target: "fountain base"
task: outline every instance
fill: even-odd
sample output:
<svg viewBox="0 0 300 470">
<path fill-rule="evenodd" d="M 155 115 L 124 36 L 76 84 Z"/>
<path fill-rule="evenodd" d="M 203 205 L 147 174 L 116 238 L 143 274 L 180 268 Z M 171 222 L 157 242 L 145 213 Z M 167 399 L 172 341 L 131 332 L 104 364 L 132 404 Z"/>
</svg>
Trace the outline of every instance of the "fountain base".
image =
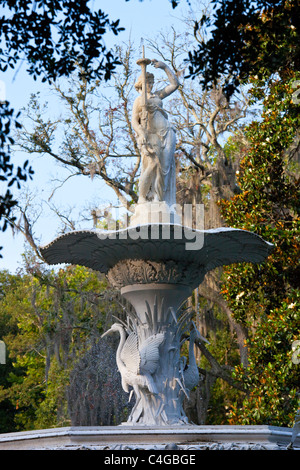
<svg viewBox="0 0 300 470">
<path fill-rule="evenodd" d="M 212 450 L 285 450 L 291 440 L 292 432 L 290 428 L 271 426 L 236 426 L 232 425 L 208 426 L 173 426 L 155 427 L 122 425 L 109 427 L 104 426 L 92 427 L 69 427 L 0 434 L 0 450 L 110 450 L 114 451 L 119 450 L 164 450 L 172 448 L 179 451 Z M 300 435 L 294 443 L 294 450 L 300 450 Z"/>
</svg>

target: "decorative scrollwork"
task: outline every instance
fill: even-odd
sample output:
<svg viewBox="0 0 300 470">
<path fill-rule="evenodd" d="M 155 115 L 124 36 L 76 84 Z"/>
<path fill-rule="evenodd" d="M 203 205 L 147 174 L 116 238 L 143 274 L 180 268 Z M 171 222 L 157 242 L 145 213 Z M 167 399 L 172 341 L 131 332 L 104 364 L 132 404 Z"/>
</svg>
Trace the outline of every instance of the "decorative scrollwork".
<svg viewBox="0 0 300 470">
<path fill-rule="evenodd" d="M 159 262 L 147 260 L 127 259 L 119 262 L 112 268 L 109 271 L 107 275 L 108 279 L 112 286 L 118 289 L 128 285 L 139 284 L 149 284 L 151 283 L 158 284 L 162 283 L 167 284 L 180 284 L 192 286 L 197 286 L 203 278 L 204 271 L 203 266 L 197 264 L 180 262 L 180 263 L 172 260 Z"/>
</svg>

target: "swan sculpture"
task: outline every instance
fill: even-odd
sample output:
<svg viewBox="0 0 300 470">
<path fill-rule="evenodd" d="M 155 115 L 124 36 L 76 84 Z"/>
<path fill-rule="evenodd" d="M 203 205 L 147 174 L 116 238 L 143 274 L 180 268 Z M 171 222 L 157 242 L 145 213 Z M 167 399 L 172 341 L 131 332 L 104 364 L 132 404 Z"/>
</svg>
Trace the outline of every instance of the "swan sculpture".
<svg viewBox="0 0 300 470">
<path fill-rule="evenodd" d="M 184 367 L 183 374 L 183 382 L 186 390 L 189 392 L 195 387 L 196 387 L 199 381 L 199 372 L 198 367 L 196 361 L 194 350 L 194 345 L 196 338 L 209 344 L 209 341 L 200 334 L 196 327 L 192 321 L 194 327 L 190 334 L 189 343 L 189 365 Z"/>
<path fill-rule="evenodd" d="M 125 392 L 129 393 L 129 386 L 133 387 L 138 400 L 140 396 L 138 387 L 147 388 L 151 393 L 156 394 L 157 390 L 152 375 L 157 369 L 159 361 L 159 347 L 164 339 L 164 333 L 158 333 L 151 336 L 140 344 L 136 333 L 131 331 L 127 337 L 124 326 L 118 323 L 114 323 L 110 329 L 101 336 L 103 337 L 118 331 L 120 335 L 120 340 L 116 355 L 116 360 L 119 371 L 121 375 L 122 387 Z"/>
</svg>

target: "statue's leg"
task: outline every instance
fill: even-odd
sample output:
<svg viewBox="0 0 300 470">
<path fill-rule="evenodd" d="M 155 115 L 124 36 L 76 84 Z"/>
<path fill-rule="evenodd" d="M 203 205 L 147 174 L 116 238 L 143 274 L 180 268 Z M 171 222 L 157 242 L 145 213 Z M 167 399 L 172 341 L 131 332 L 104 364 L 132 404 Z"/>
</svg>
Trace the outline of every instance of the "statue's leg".
<svg viewBox="0 0 300 470">
<path fill-rule="evenodd" d="M 155 172 L 155 166 L 156 166 L 155 162 L 153 158 L 149 156 L 144 156 L 143 159 L 145 161 L 140 178 L 139 185 L 139 203 L 146 202 L 147 202 L 149 195 L 153 182 L 153 175 Z"/>
<path fill-rule="evenodd" d="M 149 133 L 147 145 L 143 149 L 143 158 L 145 163 L 143 166 L 140 182 L 139 190 L 140 194 L 139 202 L 144 202 L 149 201 L 153 198 L 154 201 L 162 201 L 163 197 L 164 183 L 160 160 L 162 149 L 160 138 L 154 133 Z"/>
<path fill-rule="evenodd" d="M 136 402 L 135 403 L 134 407 L 133 407 L 130 415 L 128 421 L 130 423 L 134 423 L 138 422 L 139 419 L 142 412 L 142 410 L 140 406 L 141 398 L 141 394 L 137 385 L 134 385 L 133 390 L 134 388 Z"/>
<path fill-rule="evenodd" d="M 174 130 L 171 127 L 162 139 L 161 146 L 160 161 L 163 180 L 163 194 L 162 199 L 171 206 L 171 205 L 176 204 L 176 172 L 175 161 L 174 156 L 176 148 L 176 136 Z"/>
</svg>

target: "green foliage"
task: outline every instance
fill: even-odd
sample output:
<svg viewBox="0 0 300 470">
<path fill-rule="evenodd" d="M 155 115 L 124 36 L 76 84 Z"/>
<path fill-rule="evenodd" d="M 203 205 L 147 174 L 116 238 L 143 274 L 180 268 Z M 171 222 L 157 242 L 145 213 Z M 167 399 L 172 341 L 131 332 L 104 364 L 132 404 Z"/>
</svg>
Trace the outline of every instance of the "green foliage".
<svg viewBox="0 0 300 470">
<path fill-rule="evenodd" d="M 61 427 L 70 425 L 70 420 L 68 414 L 68 405 L 66 397 L 66 389 L 69 383 L 70 368 L 72 368 L 73 364 L 65 368 L 59 364 L 55 357 L 51 360 L 51 365 L 48 372 L 47 383 L 43 390 L 43 398 L 36 411 L 34 424 L 35 428 L 40 429 L 54 427 Z"/>
<path fill-rule="evenodd" d="M 300 308 L 300 294 L 292 291 L 289 300 L 294 297 L 295 302 L 291 303 L 283 302 L 281 306 L 271 311 L 264 316 L 255 330 L 255 334 L 251 335 L 248 342 L 250 359 L 248 370 L 236 369 L 234 375 L 243 379 L 249 391 L 242 403 L 243 410 L 234 405 L 229 415 L 231 423 L 248 424 L 265 424 L 283 426 L 292 426 L 298 402 L 297 393 L 299 389 L 299 365 L 292 363 L 292 342 L 299 338 L 300 322 L 299 314 Z"/>
<path fill-rule="evenodd" d="M 17 120 L 19 113 L 15 116 L 14 111 L 7 101 L 0 101 L 0 179 L 2 188 L 4 187 L 3 182 L 6 182 L 7 188 L 5 193 L 0 194 L 0 231 L 5 231 L 9 225 L 8 218 L 11 217 L 11 222 L 14 222 L 17 218 L 12 216 L 12 209 L 16 206 L 17 202 L 13 197 L 10 188 L 15 184 L 20 189 L 22 181 L 26 181 L 28 178 L 32 179 L 33 170 L 28 164 L 28 159 L 24 162 L 23 167 L 17 166 L 17 167 L 11 162 L 9 145 L 14 143 L 14 140 L 11 136 L 11 128 L 15 126 L 16 130 L 22 126 Z M 2 247 L 0 247 L 1 252 Z M 2 258 L 1 253 L 0 258 Z"/>
<path fill-rule="evenodd" d="M 3 393 L 3 390 L 7 389 L 10 385 L 9 378 L 10 375 L 13 370 L 13 366 L 11 360 L 7 360 L 5 364 L 0 364 L 0 429 L 0 433 L 13 432 L 15 429 L 14 417 L 15 413 L 15 408 L 11 402 L 7 399 L 3 398 L 1 401 L 1 397 Z M 2 329 L 0 325 L 0 332 Z"/>
<path fill-rule="evenodd" d="M 290 150 L 300 127 L 299 105 L 294 104 L 292 98 L 293 89 L 292 84 L 299 78 L 299 74 L 291 74 L 289 80 L 285 82 L 278 80 L 269 83 L 269 90 L 262 86 L 262 82 L 253 79 L 253 99 L 260 99 L 264 96 L 262 120 L 252 122 L 245 131 L 250 146 L 241 163 L 239 178 L 241 193 L 229 201 L 220 201 L 223 216 L 230 226 L 255 232 L 274 245 L 274 249 L 264 264 L 259 266 L 245 264 L 229 267 L 224 270 L 224 281 L 223 294 L 234 313 L 236 321 L 243 323 L 250 330 L 247 344 L 249 352 L 249 368 L 236 367 L 234 374 L 236 379 L 243 380 L 248 388 L 249 393 L 243 401 L 234 405 L 229 416 L 231 423 L 256 424 L 291 425 L 297 405 L 296 393 L 299 388 L 299 366 L 291 363 L 292 342 L 299 338 L 300 330 L 299 277 L 299 182 L 297 174 L 293 173 L 289 162 L 292 157 Z"/>
<path fill-rule="evenodd" d="M 110 21 L 107 15 L 101 10 L 95 11 L 89 8 L 87 0 L 73 1 L 68 0 L 58 1 L 41 0 L 37 3 L 30 0 L 23 2 L 14 2 L 3 0 L 0 4 L 7 9 L 2 14 L 0 25 L 0 36 L 2 42 L 0 52 L 0 71 L 6 71 L 8 67 L 15 68 L 19 61 L 25 58 L 28 64 L 28 73 L 36 79 L 39 74 L 43 76 L 42 81 L 55 79 L 60 76 L 67 76 L 74 71 L 78 64 L 88 78 L 109 78 L 118 61 L 106 48 L 103 38 L 106 32 L 110 30 L 116 35 L 125 28 L 119 27 L 119 21 Z"/>
<path fill-rule="evenodd" d="M 71 267 L 57 271 L 37 272 L 35 274 L 11 275 L 6 272 L 0 272 L 0 335 L 6 343 L 9 356 L 9 362 L 1 378 L 0 389 L 0 410 L 10 410 L 10 422 L 8 428 L 1 431 L 41 428 L 70 424 L 66 390 L 68 385 L 70 372 L 76 363 L 86 352 L 100 334 L 107 315 L 114 307 L 114 303 L 105 297 L 109 292 L 105 278 L 101 275 L 79 266 Z"/>
<path fill-rule="evenodd" d="M 215 307 L 214 312 L 216 324 L 214 330 L 211 330 L 208 337 L 210 344 L 207 348 L 216 360 L 226 368 L 230 369 L 240 364 L 240 358 L 236 343 L 235 336 L 229 327 L 228 322 L 223 312 Z M 230 406 L 240 396 L 240 392 L 223 380 L 216 380 L 211 391 L 205 424 L 217 425 L 228 424 L 228 420 L 227 413 Z M 200 367 L 209 372 L 210 368 L 207 360 L 201 356 Z"/>
<path fill-rule="evenodd" d="M 189 52 L 190 73 L 193 77 L 201 75 L 204 86 L 211 86 L 216 83 L 219 78 L 224 76 L 228 77 L 226 91 L 229 96 L 237 89 L 240 83 L 256 74 L 261 79 L 267 79 L 276 73 L 285 74 L 287 70 L 294 69 L 299 70 L 300 63 L 299 20 L 299 2 L 295 0 L 279 0 L 271 2 L 263 0 L 254 2 L 246 0 L 215 0 L 212 2 L 214 15 L 208 16 L 204 14 L 200 20 L 195 22 L 195 32 L 204 25 L 210 30 L 209 39 L 201 42 L 196 50 Z"/>
</svg>

